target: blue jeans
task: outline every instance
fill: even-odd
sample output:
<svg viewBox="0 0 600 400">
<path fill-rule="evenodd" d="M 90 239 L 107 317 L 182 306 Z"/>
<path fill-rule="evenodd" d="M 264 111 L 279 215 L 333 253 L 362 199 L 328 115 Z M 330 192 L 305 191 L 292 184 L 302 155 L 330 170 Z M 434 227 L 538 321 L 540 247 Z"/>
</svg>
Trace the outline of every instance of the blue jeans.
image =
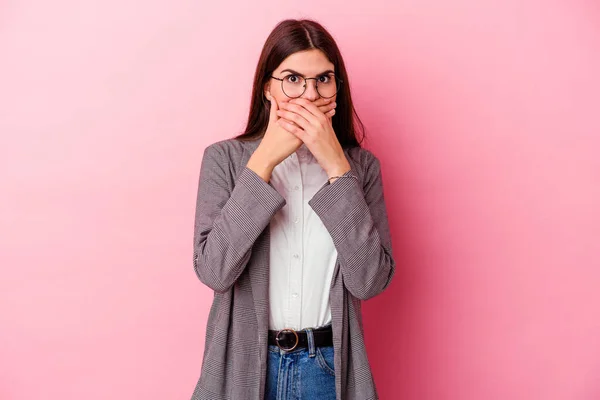
<svg viewBox="0 0 600 400">
<path fill-rule="evenodd" d="M 334 350 L 333 346 L 314 347 L 314 339 L 311 328 L 306 328 L 309 347 L 297 348 L 291 351 L 285 351 L 274 345 L 268 345 L 268 355 L 265 400 L 336 400 L 334 362 Z"/>
</svg>

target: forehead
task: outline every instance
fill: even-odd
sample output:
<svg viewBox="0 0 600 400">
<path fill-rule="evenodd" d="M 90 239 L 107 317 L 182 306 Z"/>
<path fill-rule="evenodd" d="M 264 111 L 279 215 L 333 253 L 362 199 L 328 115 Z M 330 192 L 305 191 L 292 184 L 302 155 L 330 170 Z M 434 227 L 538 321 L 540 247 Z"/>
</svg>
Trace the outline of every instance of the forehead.
<svg viewBox="0 0 600 400">
<path fill-rule="evenodd" d="M 274 72 L 279 72 L 289 68 L 302 74 L 307 76 L 319 74 L 327 70 L 334 70 L 334 66 L 323 52 L 317 49 L 308 50 L 294 53 L 289 56 L 278 66 Z"/>
</svg>

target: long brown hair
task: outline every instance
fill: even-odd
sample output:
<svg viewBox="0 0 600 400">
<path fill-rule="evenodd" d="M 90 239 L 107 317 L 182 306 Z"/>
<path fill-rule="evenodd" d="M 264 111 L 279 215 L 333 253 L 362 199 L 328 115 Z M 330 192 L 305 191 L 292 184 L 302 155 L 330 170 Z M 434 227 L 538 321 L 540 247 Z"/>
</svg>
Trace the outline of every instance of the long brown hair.
<svg viewBox="0 0 600 400">
<path fill-rule="evenodd" d="M 254 140 L 263 136 L 268 125 L 270 106 L 270 102 L 265 98 L 264 88 L 274 70 L 290 55 L 297 52 L 313 49 L 317 49 L 323 52 L 334 66 L 335 73 L 343 82 L 336 98 L 336 112 L 332 120 L 333 127 L 339 142 L 343 148 L 352 147 L 359 147 L 365 135 L 365 128 L 354 108 L 351 96 L 348 75 L 339 49 L 333 38 L 322 25 L 312 20 L 304 19 L 300 20 L 288 19 L 279 23 L 269 35 L 263 47 L 255 73 L 250 107 L 246 129 L 243 133 L 234 138 L 241 140 Z M 361 141 L 356 137 L 360 131 Z"/>
</svg>

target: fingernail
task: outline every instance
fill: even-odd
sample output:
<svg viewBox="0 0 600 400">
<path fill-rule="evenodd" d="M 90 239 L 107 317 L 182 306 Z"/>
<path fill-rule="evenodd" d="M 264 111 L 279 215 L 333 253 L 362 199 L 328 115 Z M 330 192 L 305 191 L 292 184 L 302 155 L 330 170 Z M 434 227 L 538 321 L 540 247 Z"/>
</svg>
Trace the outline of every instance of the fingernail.
<svg viewBox="0 0 600 400">
<path fill-rule="evenodd" d="M 336 102 L 332 103 L 333 108 L 334 107 L 338 106 L 337 105 Z"/>
</svg>

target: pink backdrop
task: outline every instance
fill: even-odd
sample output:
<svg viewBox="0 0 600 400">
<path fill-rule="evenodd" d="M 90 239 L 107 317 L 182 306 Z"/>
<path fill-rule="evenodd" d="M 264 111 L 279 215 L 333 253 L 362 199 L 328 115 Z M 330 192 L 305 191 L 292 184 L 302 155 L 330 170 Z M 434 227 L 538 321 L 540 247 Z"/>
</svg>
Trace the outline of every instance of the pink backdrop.
<svg viewBox="0 0 600 400">
<path fill-rule="evenodd" d="M 472 0 L 404 0 L 388 6 L 382 1 L 239 2 L 207 5 L 204 1 L 60 0 L 0 1 L 0 236 L 0 399 L 189 399 L 200 371 L 206 320 L 213 294 L 197 280 L 192 267 L 192 231 L 198 172 L 204 147 L 243 130 L 255 64 L 266 35 L 284 17 L 313 17 L 324 23 L 335 36 L 345 56 L 358 110 L 370 131 L 367 146 L 381 158 L 398 270 L 390 289 L 364 305 L 367 346 L 382 399 L 427 400 L 589 400 L 600 399 L 600 158 L 600 78 L 600 7 L 594 1 Z"/>
</svg>

